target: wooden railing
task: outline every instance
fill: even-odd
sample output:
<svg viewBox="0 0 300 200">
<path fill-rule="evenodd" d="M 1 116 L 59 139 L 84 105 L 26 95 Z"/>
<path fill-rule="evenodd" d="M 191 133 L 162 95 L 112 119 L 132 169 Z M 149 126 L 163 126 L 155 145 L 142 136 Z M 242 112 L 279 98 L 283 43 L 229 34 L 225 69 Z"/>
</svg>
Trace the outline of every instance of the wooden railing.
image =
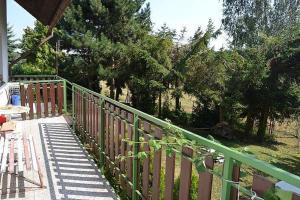
<svg viewBox="0 0 300 200">
<path fill-rule="evenodd" d="M 10 77 L 10 81 L 13 82 L 23 81 L 42 80 L 54 80 L 58 79 L 56 75 L 13 75 L 11 76 Z"/>
<path fill-rule="evenodd" d="M 21 106 L 26 106 L 30 108 L 28 115 L 26 114 L 22 114 L 22 119 L 29 119 L 45 117 L 51 117 L 63 114 L 63 110 L 66 111 L 66 94 L 67 90 L 66 88 L 66 84 L 64 80 L 37 80 L 35 81 L 23 81 L 19 82 L 20 93 L 21 101 Z"/>
</svg>

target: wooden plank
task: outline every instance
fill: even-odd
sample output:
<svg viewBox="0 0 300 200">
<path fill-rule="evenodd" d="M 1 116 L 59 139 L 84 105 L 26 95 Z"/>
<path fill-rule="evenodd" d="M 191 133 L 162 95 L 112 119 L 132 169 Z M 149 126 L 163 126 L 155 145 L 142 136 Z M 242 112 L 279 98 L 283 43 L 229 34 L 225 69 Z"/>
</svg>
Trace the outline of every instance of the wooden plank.
<svg viewBox="0 0 300 200">
<path fill-rule="evenodd" d="M 8 172 L 10 173 L 14 173 L 14 148 L 15 140 L 13 137 L 10 141 L 10 145 L 9 158 L 9 163 Z"/>
<path fill-rule="evenodd" d="M 265 177 L 264 177 L 260 175 L 254 174 L 253 176 L 252 189 L 259 197 L 263 197 L 266 192 L 271 188 L 274 187 L 274 183 L 270 180 Z"/>
<path fill-rule="evenodd" d="M 116 157 L 119 156 L 120 152 L 120 141 L 121 125 L 121 120 L 119 118 L 115 118 L 115 119 L 114 123 L 115 122 L 114 126 L 115 126 L 114 132 L 115 144 L 115 155 Z M 120 116 L 120 108 L 117 107 L 115 111 L 116 115 Z M 116 161 L 116 163 L 118 167 L 120 166 L 118 161 Z"/>
<path fill-rule="evenodd" d="M 35 156 L 37 163 L 37 167 L 40 183 L 42 188 L 43 186 L 44 188 L 43 175 L 41 167 L 40 159 L 37 155 L 37 149 L 35 141 L 34 141 L 32 137 L 32 140 L 34 148 L 35 155 L 36 157 Z"/>
<path fill-rule="evenodd" d="M 33 168 L 33 170 L 38 171 L 37 164 L 36 155 L 36 151 L 35 153 L 34 147 L 32 135 L 29 137 L 29 142 L 31 157 L 30 155 L 31 159 Z"/>
<path fill-rule="evenodd" d="M 32 119 L 34 118 L 33 105 L 34 98 L 33 95 L 33 85 L 34 84 L 30 83 L 29 82 L 27 90 L 27 94 L 28 98 L 30 111 L 29 112 L 29 118 Z"/>
<path fill-rule="evenodd" d="M 63 100 L 63 90 L 62 83 L 58 83 L 57 86 L 57 96 L 58 112 L 60 116 L 62 114 Z"/>
<path fill-rule="evenodd" d="M 108 155 L 109 155 L 109 111 L 107 110 L 105 112 L 105 154 Z M 105 106 L 106 109 L 108 109 L 108 108 L 109 107 L 107 103 Z"/>
<path fill-rule="evenodd" d="M 149 197 L 149 170 L 150 160 L 149 156 L 143 160 L 143 164 L 142 179 L 142 191 L 143 199 L 148 199 Z M 146 122 L 144 122 L 143 125 L 145 133 L 144 138 L 145 142 L 148 142 L 150 138 L 149 137 L 147 134 L 150 134 L 150 130 L 151 128 L 150 123 Z M 148 152 L 150 152 L 150 148 L 148 144 L 149 143 L 145 143 L 143 147 L 143 151 Z"/>
<path fill-rule="evenodd" d="M 153 177 L 152 194 L 152 199 L 154 200 L 158 200 L 160 195 L 160 186 L 161 168 L 161 153 L 162 153 L 161 149 L 155 152 L 154 151 L 153 166 Z M 157 127 L 155 129 L 155 135 L 154 135 L 157 140 L 161 140 L 162 138 L 162 133 L 163 133 L 162 129 L 161 129 Z"/>
<path fill-rule="evenodd" d="M 1 165 L 1 172 L 6 172 L 7 163 L 8 153 L 9 149 L 8 151 L 9 141 L 9 139 L 6 138 L 4 143 L 4 147 L 2 160 Z"/>
<path fill-rule="evenodd" d="M 1 163 L 3 155 L 4 147 L 5 138 L 3 137 L 1 137 L 0 144 L 0 163 Z"/>
<path fill-rule="evenodd" d="M 38 83 L 34 86 L 37 86 L 35 87 L 36 97 L 36 106 L 37 114 L 37 118 L 41 118 L 41 102 L 40 87 L 40 83 Z"/>
<path fill-rule="evenodd" d="M 120 138 L 121 142 L 121 156 L 125 156 L 126 150 L 125 152 L 126 143 L 122 140 L 125 139 L 125 132 L 126 126 L 124 125 L 126 125 L 124 121 L 121 121 L 121 128 L 120 126 L 121 136 Z M 123 161 L 121 161 L 120 166 L 121 172 L 124 173 L 125 173 L 125 162 Z M 124 119 L 128 116 L 126 116 L 126 113 L 123 109 L 121 112 L 121 116 L 123 120 Z"/>
<path fill-rule="evenodd" d="M 165 191 L 164 195 L 165 199 L 172 200 L 173 198 L 174 183 L 175 165 L 176 154 L 174 152 L 172 155 L 168 156 L 166 156 L 166 169 L 165 176 Z"/>
<path fill-rule="evenodd" d="M 25 106 L 26 102 L 26 93 L 23 83 L 21 86 L 20 84 L 20 88 L 21 102 L 21 106 Z M 23 120 L 26 120 L 26 113 L 22 113 L 21 115 Z"/>
<path fill-rule="evenodd" d="M 44 116 L 47 117 L 48 117 L 48 88 L 46 83 L 44 83 L 43 86 L 43 93 L 44 107 Z"/>
<path fill-rule="evenodd" d="M 188 159 L 185 157 L 192 157 L 193 153 L 193 151 L 191 148 L 187 147 L 183 147 L 182 150 L 183 155 L 186 155 L 181 157 L 181 166 L 180 179 L 179 198 L 181 200 L 188 200 L 190 195 L 189 192 L 191 184 L 192 165 L 192 162 Z"/>
<path fill-rule="evenodd" d="M 293 200 L 300 200 L 300 196 L 296 195 L 298 194 L 293 194 L 292 199 Z"/>
<path fill-rule="evenodd" d="M 213 176 L 211 173 L 207 172 L 201 172 L 203 173 L 199 173 L 198 194 L 198 200 L 209 200 L 211 199 L 211 195 L 212 187 Z M 209 169 L 213 170 L 214 165 L 214 161 L 212 156 L 207 156 L 205 159 L 205 164 L 207 169 Z"/>
<path fill-rule="evenodd" d="M 133 115 L 132 113 L 128 113 L 128 120 L 130 124 L 127 124 L 127 134 L 128 132 L 127 139 L 128 137 L 131 142 L 133 138 L 133 124 L 132 126 L 133 120 Z M 133 175 L 132 171 L 133 173 L 132 167 L 133 161 L 132 157 L 128 158 L 127 159 L 126 165 L 127 167 L 127 173 L 128 179 L 132 182 Z M 129 144 L 127 144 L 127 152 L 130 151 L 132 152 L 133 149 L 131 145 Z M 131 189 L 129 185 L 128 190 L 129 188 L 128 192 L 130 197 L 131 197 Z"/>
<path fill-rule="evenodd" d="M 25 159 L 26 169 L 28 170 L 32 169 L 31 168 L 29 153 L 29 148 L 28 139 L 25 137 L 23 137 L 23 139 L 24 153 Z"/>
<path fill-rule="evenodd" d="M 232 176 L 232 180 L 235 182 L 239 182 L 240 180 L 239 181 L 240 177 L 240 166 L 236 165 L 234 165 L 233 170 Z M 230 195 L 231 195 L 230 200 L 238 200 L 239 198 L 239 192 L 237 188 L 232 187 Z"/>
<path fill-rule="evenodd" d="M 110 115 L 110 122 L 109 120 L 110 126 L 109 132 L 110 142 L 110 160 L 113 161 L 115 160 L 114 151 L 114 117 L 111 113 Z M 112 104 L 110 107 L 110 111 L 113 112 L 114 112 L 114 107 Z"/>
<path fill-rule="evenodd" d="M 55 100 L 55 88 L 54 83 L 50 83 L 50 93 L 51 107 L 51 112 L 52 116 L 55 116 L 56 114 L 55 107 L 56 109 Z"/>
<path fill-rule="evenodd" d="M 21 136 L 18 140 L 17 148 L 18 150 L 18 172 L 22 172 L 24 168 L 23 157 L 23 147 L 22 143 L 23 143 Z"/>
</svg>

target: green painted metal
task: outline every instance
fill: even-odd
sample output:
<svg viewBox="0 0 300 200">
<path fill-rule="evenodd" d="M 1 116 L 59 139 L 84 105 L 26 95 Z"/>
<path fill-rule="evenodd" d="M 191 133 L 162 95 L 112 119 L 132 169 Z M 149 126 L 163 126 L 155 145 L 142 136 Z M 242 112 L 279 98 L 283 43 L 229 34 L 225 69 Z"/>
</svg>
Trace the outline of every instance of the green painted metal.
<svg viewBox="0 0 300 200">
<path fill-rule="evenodd" d="M 137 178 L 138 158 L 139 146 L 138 141 L 139 143 L 139 130 L 138 132 L 139 126 L 138 128 L 139 116 L 136 114 L 134 114 L 133 129 L 134 139 L 135 143 L 133 147 L 134 148 L 133 151 L 133 179 L 132 195 L 132 199 L 135 200 L 137 199 L 137 192 L 136 194 L 137 186 Z"/>
<path fill-rule="evenodd" d="M 222 189 L 222 200 L 226 200 L 230 198 L 230 193 L 232 185 L 230 181 L 232 178 L 232 170 L 234 162 L 243 164 L 265 173 L 273 177 L 286 182 L 297 187 L 300 187 L 300 177 L 276 167 L 263 161 L 253 158 L 253 157 L 230 148 L 200 136 L 162 120 L 114 100 L 76 84 L 68 81 L 60 77 L 56 78 L 60 80 L 49 80 L 27 81 L 19 81 L 22 83 L 33 83 L 54 82 L 58 82 L 62 81 L 72 85 L 72 103 L 74 106 L 74 99 L 73 94 L 75 90 L 82 92 L 83 95 L 87 94 L 91 94 L 99 98 L 99 104 L 100 110 L 99 115 L 99 137 L 100 165 L 102 168 L 104 165 L 104 161 L 105 157 L 104 152 L 104 134 L 105 124 L 104 103 L 107 102 L 134 114 L 134 137 L 135 141 L 138 141 L 138 119 L 142 119 L 162 128 L 170 127 L 182 132 L 187 139 L 194 140 L 203 145 L 224 154 L 225 158 L 223 177 L 228 181 L 223 180 Z M 137 195 L 137 159 L 133 159 L 133 177 L 132 188 L 133 190 L 132 197 L 136 199 Z M 134 147 L 134 155 L 138 155 L 138 145 Z M 85 115 L 83 115 L 84 121 L 83 126 L 85 129 Z M 85 107 L 83 104 L 83 112 L 86 112 Z M 64 91 L 64 98 L 66 95 L 66 91 Z M 72 114 L 75 112 L 73 107 Z M 76 120 L 74 116 L 72 120 Z"/>
<path fill-rule="evenodd" d="M 99 156 L 100 154 L 100 164 L 101 168 L 104 167 L 104 157 L 103 153 L 105 152 L 104 146 L 105 148 L 104 141 L 104 135 L 105 123 L 104 116 L 105 118 L 104 107 L 104 103 L 105 103 L 103 99 L 101 98 L 99 98 L 100 110 L 99 115 L 100 115 L 98 119 L 99 121 L 99 139 L 98 143 L 100 147 L 99 152 L 100 150 Z"/>
<path fill-rule="evenodd" d="M 63 96 L 64 100 L 63 103 L 64 101 L 64 112 L 67 113 L 67 86 L 66 81 L 67 80 L 63 79 L 63 84 L 64 94 L 64 98 Z"/>
<path fill-rule="evenodd" d="M 233 165 L 234 163 L 232 158 L 228 156 L 225 155 L 224 167 L 223 174 L 222 187 L 221 200 L 228 200 L 230 198 L 231 188 L 232 185 L 230 181 L 232 180 Z"/>
<path fill-rule="evenodd" d="M 74 85 L 72 85 L 72 128 L 74 133 L 75 131 L 76 120 L 75 117 L 75 102 L 74 104 L 75 100 L 75 92 Z M 77 102 L 76 103 L 77 105 Z"/>
<path fill-rule="evenodd" d="M 208 147 L 226 155 L 230 158 L 252 167 L 273 177 L 286 182 L 295 186 L 300 187 L 300 177 L 276 167 L 263 161 L 254 158 L 249 155 L 242 153 L 230 148 L 198 135 L 179 127 L 162 120 L 150 115 L 131 107 L 109 98 L 109 97 L 104 96 L 93 91 L 85 88 L 77 84 L 74 84 L 75 87 L 80 88 L 84 91 L 100 98 L 114 105 L 130 112 L 136 114 L 141 118 L 146 120 L 162 128 L 166 128 L 170 127 L 177 130 L 182 132 L 185 137 L 190 140 L 194 140 L 198 142 L 204 146 Z"/>
</svg>

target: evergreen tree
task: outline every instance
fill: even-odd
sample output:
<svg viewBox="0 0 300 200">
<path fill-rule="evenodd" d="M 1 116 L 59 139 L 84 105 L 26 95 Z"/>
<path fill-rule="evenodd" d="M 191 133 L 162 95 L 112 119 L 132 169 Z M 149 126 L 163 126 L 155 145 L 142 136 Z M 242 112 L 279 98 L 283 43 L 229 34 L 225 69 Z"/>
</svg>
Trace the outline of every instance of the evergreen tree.
<svg viewBox="0 0 300 200">
<path fill-rule="evenodd" d="M 16 51 L 18 47 L 17 42 L 17 40 L 13 38 L 15 37 L 15 36 L 13 32 L 13 27 L 9 25 L 7 27 L 7 32 L 8 48 L 8 61 L 9 63 L 17 57 L 17 53 Z"/>
</svg>

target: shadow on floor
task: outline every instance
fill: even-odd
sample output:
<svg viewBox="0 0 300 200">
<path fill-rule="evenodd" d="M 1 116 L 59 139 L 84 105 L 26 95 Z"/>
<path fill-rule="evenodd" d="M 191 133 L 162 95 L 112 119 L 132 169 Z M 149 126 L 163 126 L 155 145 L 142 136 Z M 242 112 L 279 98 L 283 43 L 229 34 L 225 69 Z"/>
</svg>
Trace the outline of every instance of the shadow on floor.
<svg viewBox="0 0 300 200">
<path fill-rule="evenodd" d="M 45 157 L 45 163 L 48 181 L 48 185 L 50 190 L 52 200 L 61 199 L 117 199 L 116 196 L 105 178 L 101 174 L 94 162 L 82 147 L 79 140 L 72 132 L 67 124 L 63 123 L 41 123 L 39 125 L 42 143 L 43 153 Z"/>
</svg>

